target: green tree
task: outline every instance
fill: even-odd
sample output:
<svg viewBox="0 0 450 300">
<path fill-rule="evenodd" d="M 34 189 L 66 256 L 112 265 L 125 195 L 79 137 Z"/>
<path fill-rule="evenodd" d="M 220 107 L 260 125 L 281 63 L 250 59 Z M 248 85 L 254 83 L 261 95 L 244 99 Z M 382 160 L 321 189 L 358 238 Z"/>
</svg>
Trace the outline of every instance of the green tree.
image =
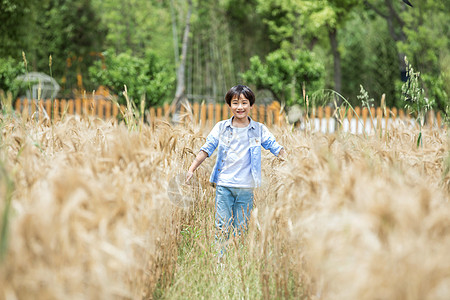
<svg viewBox="0 0 450 300">
<path fill-rule="evenodd" d="M 450 7 L 441 1 L 431 0 L 417 1 L 413 2 L 414 7 L 407 6 L 400 1 L 392 0 L 364 0 L 366 6 L 385 20 L 388 27 L 390 36 L 397 46 L 397 52 L 399 71 L 406 75 L 406 66 L 404 62 L 405 55 L 413 63 L 422 74 L 421 79 L 423 81 L 425 93 L 430 99 L 435 101 L 439 109 L 444 110 L 448 102 L 448 98 L 450 94 L 450 68 L 448 62 L 450 55 L 450 40 L 448 34 L 450 27 L 448 20 L 450 13 Z M 404 74 L 402 79 L 407 80 Z"/>
<path fill-rule="evenodd" d="M 76 74 L 82 74 L 84 81 L 84 88 L 90 90 L 96 87 L 89 84 L 87 68 L 96 59 L 96 55 L 103 50 L 103 43 L 106 34 L 106 30 L 101 23 L 99 17 L 93 7 L 90 0 L 48 0 L 48 3 L 43 6 L 43 17 L 39 18 L 38 29 L 40 35 L 40 39 L 37 46 L 34 50 L 34 58 L 37 62 L 37 70 L 48 73 L 49 69 L 49 55 L 52 55 L 52 72 L 54 76 L 60 83 L 63 89 L 65 88 L 70 92 L 72 88 L 76 87 Z"/>
<path fill-rule="evenodd" d="M 20 87 L 19 83 L 15 81 L 16 77 L 25 73 L 24 62 L 18 61 L 10 57 L 4 58 L 0 57 L 0 90 L 12 92 L 13 98 L 15 98 Z"/>
<path fill-rule="evenodd" d="M 322 64 L 317 60 L 313 54 L 307 51 L 295 51 L 294 60 L 286 50 L 276 50 L 266 57 L 264 62 L 257 56 L 252 57 L 250 61 L 251 63 L 249 70 L 242 74 L 242 78 L 247 82 L 256 86 L 257 89 L 266 89 L 270 90 L 276 99 L 289 105 L 297 104 L 301 98 L 301 94 L 303 83 L 307 86 L 309 91 L 313 91 L 323 87 L 322 81 L 324 69 Z"/>
<path fill-rule="evenodd" d="M 338 30 L 346 21 L 350 12 L 360 2 L 357 0 L 330 0 L 324 1 L 302 0 L 269 0 L 271 1 L 259 0 L 259 9 L 270 29 L 271 33 L 270 37 L 277 40 L 281 43 L 288 43 L 292 45 L 293 49 L 297 49 L 303 46 L 314 46 L 316 39 L 328 39 L 333 62 L 334 89 L 340 93 L 342 84 L 341 57 L 337 36 Z"/>
<path fill-rule="evenodd" d="M 401 16 L 404 21 L 403 31 L 405 35 L 405 41 L 398 41 L 398 46 L 401 52 L 405 54 L 414 66 L 417 66 L 417 70 L 421 72 L 426 96 L 435 101 L 439 109 L 444 111 L 449 102 L 450 90 L 450 66 L 444 62 L 450 60 L 450 37 L 448 34 L 450 31 L 450 25 L 448 21 L 450 14 L 450 7 L 444 2 L 432 0 L 426 0 L 414 2 L 414 8 L 401 13 Z"/>
<path fill-rule="evenodd" d="M 173 40 L 169 38 L 172 34 L 171 29 L 171 22 L 170 1 L 144 0 L 92 0 L 94 9 L 101 13 L 102 22 L 108 28 L 105 43 L 105 47 L 109 49 L 115 49 L 116 53 L 121 53 L 129 51 L 134 55 L 142 58 L 150 48 L 163 58 L 173 63 Z M 175 0 L 175 9 L 184 11 L 184 6 L 181 0 Z M 185 13 L 180 13 L 180 15 L 185 15 Z"/>
<path fill-rule="evenodd" d="M 159 58 L 154 52 L 148 51 L 144 58 L 140 58 L 127 53 L 123 53 L 116 55 L 114 50 L 110 50 L 105 53 L 105 69 L 101 62 L 97 61 L 89 70 L 91 76 L 94 83 L 98 85 L 104 85 L 111 89 L 112 92 L 120 96 L 119 103 L 126 104 L 125 99 L 122 95 L 125 85 L 127 86 L 128 94 L 134 103 L 139 107 L 140 99 L 144 94 L 146 98 L 146 107 L 151 106 L 160 105 L 165 102 L 172 100 L 174 93 L 175 74 L 171 67 L 167 67 L 166 61 Z"/>
<path fill-rule="evenodd" d="M 400 102 L 400 96 L 395 86 L 399 86 L 400 78 L 400 73 L 398 72 L 397 53 L 397 49 L 395 43 L 388 34 L 386 23 L 381 18 L 366 10 L 359 8 L 352 13 L 352 17 L 342 29 L 339 38 L 341 44 L 343 84 L 342 93 L 353 105 L 358 105 L 362 104 L 357 100 L 360 85 L 364 86 L 369 94 L 373 96 L 377 100 L 381 99 L 382 93 L 386 94 L 386 104 L 389 106 L 401 106 Z"/>
<path fill-rule="evenodd" d="M 33 33 L 31 29 L 36 19 L 36 12 L 40 7 L 40 2 L 33 0 L 0 0 L 0 57 L 6 57 L 10 56 L 16 59 L 21 59 L 21 51 L 29 49 L 29 45 L 33 43 Z"/>
</svg>

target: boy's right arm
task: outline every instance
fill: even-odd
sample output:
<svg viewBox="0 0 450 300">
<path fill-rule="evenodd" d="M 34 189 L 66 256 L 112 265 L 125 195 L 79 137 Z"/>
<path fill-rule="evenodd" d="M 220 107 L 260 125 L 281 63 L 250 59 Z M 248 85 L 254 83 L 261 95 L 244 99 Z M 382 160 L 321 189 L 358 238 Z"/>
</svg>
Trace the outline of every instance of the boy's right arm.
<svg viewBox="0 0 450 300">
<path fill-rule="evenodd" d="M 211 156 L 214 151 L 218 145 L 219 141 L 220 129 L 220 123 L 222 122 L 218 122 L 213 128 L 207 137 L 205 143 L 201 148 L 199 152 L 189 168 L 186 178 L 186 182 L 187 182 L 192 178 L 193 174 L 193 173 L 204 160 L 209 156 Z"/>
<path fill-rule="evenodd" d="M 193 176 L 193 173 L 198 167 L 208 156 L 208 155 L 205 151 L 201 150 L 200 151 L 192 163 L 187 173 L 186 180 L 187 183 Z"/>
</svg>

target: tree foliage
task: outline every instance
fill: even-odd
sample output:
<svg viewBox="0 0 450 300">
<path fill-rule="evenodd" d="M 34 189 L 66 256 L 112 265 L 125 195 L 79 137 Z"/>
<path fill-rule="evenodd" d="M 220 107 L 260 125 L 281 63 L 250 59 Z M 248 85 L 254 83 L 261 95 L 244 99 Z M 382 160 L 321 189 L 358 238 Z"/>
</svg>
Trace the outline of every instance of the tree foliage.
<svg viewBox="0 0 450 300">
<path fill-rule="evenodd" d="M 314 90 L 322 86 L 321 80 L 324 69 L 320 62 L 316 59 L 314 55 L 307 51 L 297 51 L 293 59 L 286 50 L 276 50 L 266 57 L 264 63 L 257 55 L 250 59 L 251 64 L 249 70 L 241 75 L 245 82 L 255 85 L 259 89 L 267 89 L 271 91 L 275 98 L 289 105 L 299 102 L 303 84 L 305 84 L 309 89 Z"/>
<path fill-rule="evenodd" d="M 242 72 L 245 83 L 270 89 L 277 98 L 288 103 L 298 102 L 302 82 L 307 82 L 307 92 L 322 88 L 332 88 L 340 92 L 355 105 L 361 84 L 378 103 L 382 93 L 386 94 L 387 105 L 401 106 L 401 76 L 407 72 L 402 58 L 406 55 L 421 74 L 420 78 L 426 95 L 443 111 L 448 104 L 450 92 L 450 49 L 449 26 L 450 7 L 440 0 L 413 1 L 414 7 L 407 6 L 400 0 L 194 0 L 186 65 L 186 94 L 190 100 L 220 101 L 229 87 L 238 83 Z M 83 75 L 83 87 L 90 92 L 97 87 L 103 77 L 111 87 L 120 92 L 125 81 L 141 83 L 129 85 L 129 94 L 133 93 L 132 85 L 141 86 L 148 71 L 144 66 L 150 50 L 159 61 L 164 61 L 164 78 L 174 78 L 180 57 L 183 31 L 188 5 L 187 0 L 41 0 L 0 0 L 0 58 L 20 64 L 23 50 L 29 59 L 29 71 L 49 72 L 49 54 L 53 57 L 52 74 L 65 90 L 65 96 L 70 96 L 76 84 L 78 74 Z M 173 83 L 162 87 L 162 92 L 151 91 L 158 104 L 174 97 Z M 122 58 L 103 70 L 98 56 L 91 53 L 103 53 L 107 48 L 110 61 L 112 56 Z M 125 68 L 121 80 L 114 66 L 128 60 L 131 66 Z M 140 98 L 140 92 L 150 96 L 150 88 L 140 87 L 133 97 Z M 319 78 L 304 74 L 300 61 Z M 310 57 L 299 57 L 306 51 Z M 110 67 L 115 71 L 107 75 Z M 8 81 L 2 83 L 5 89 Z"/>
<path fill-rule="evenodd" d="M 36 20 L 36 11 L 39 7 L 39 2 L 35 0 L 0 0 L 0 57 L 4 58 L 9 56 L 15 59 L 19 59 L 22 50 L 26 49 L 30 45 L 34 45 L 32 36 L 30 34 L 30 29 Z"/>
<path fill-rule="evenodd" d="M 122 94 L 125 84 L 127 87 L 128 96 L 133 100 L 136 105 L 139 105 L 142 96 L 146 96 L 146 103 L 147 107 L 157 105 L 172 99 L 174 90 L 175 74 L 167 66 L 166 62 L 158 57 L 155 53 L 149 51 L 144 58 L 139 58 L 127 52 L 116 55 L 115 51 L 111 50 L 105 53 L 105 69 L 101 62 L 97 61 L 93 66 L 88 69 L 93 81 L 97 85 L 103 85 L 109 88 L 114 93 L 120 96 L 119 103 L 126 104 L 125 99 Z"/>
<path fill-rule="evenodd" d="M 16 77 L 25 73 L 25 67 L 23 62 L 18 62 L 14 59 L 10 57 L 2 58 L 0 56 L 0 90 L 3 90 L 5 92 L 10 91 L 15 98 L 17 96 L 17 92 L 20 87 L 19 83 L 15 81 Z"/>
</svg>

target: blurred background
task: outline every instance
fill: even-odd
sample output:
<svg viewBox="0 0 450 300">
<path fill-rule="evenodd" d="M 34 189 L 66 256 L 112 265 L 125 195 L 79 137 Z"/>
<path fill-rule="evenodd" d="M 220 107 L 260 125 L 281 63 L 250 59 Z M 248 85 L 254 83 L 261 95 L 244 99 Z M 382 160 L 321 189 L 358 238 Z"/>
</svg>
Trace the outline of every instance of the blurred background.
<svg viewBox="0 0 450 300">
<path fill-rule="evenodd" d="M 332 89 L 340 94 L 353 104 L 358 104 L 361 84 L 378 106 L 382 94 L 386 94 L 386 105 L 403 107 L 401 87 L 406 78 L 405 56 L 416 71 L 421 71 L 421 81 L 427 97 L 435 101 L 435 108 L 443 111 L 448 104 L 450 92 L 450 6 L 439 0 L 412 0 L 412 8 L 400 0 L 219 0 L 0 0 L 0 89 L 11 92 L 14 98 L 26 95 L 25 81 L 16 79 L 28 73 L 38 72 L 53 79 L 59 87 L 56 97 L 69 99 L 100 90 L 122 97 L 123 86 L 127 84 L 129 96 L 138 102 L 144 94 L 148 107 L 170 102 L 181 92 L 191 101 L 223 102 L 223 96 L 230 87 L 239 83 L 247 84 L 256 91 L 258 101 L 266 103 L 276 100 L 289 106 L 295 104 L 305 105 L 302 90 L 314 101 L 322 91 Z"/>
</svg>

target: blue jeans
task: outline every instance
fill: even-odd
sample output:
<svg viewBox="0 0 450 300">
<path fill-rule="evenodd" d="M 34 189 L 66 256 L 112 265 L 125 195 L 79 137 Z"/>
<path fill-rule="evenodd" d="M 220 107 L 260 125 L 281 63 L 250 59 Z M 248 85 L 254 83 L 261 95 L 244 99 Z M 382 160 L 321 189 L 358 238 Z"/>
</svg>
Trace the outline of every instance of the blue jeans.
<svg viewBox="0 0 450 300">
<path fill-rule="evenodd" d="M 249 188 L 239 188 L 220 186 L 216 186 L 216 198 L 215 207 L 216 211 L 215 218 L 215 225 L 219 235 L 223 237 L 228 238 L 232 228 L 240 233 L 245 230 L 253 207 L 253 189 Z"/>
</svg>

